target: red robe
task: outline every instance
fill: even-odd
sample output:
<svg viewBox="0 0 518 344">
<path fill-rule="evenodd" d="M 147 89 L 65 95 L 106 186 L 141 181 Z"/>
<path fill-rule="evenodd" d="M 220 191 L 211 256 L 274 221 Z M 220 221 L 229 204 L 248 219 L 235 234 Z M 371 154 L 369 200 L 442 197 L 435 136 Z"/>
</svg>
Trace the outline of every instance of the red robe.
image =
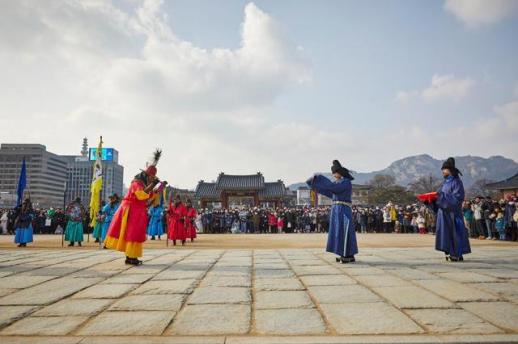
<svg viewBox="0 0 518 344">
<path fill-rule="evenodd" d="M 188 236 L 185 229 L 185 218 L 187 214 L 187 210 L 185 206 L 181 202 L 177 207 L 171 202 L 168 211 L 169 218 L 168 219 L 168 236 L 170 240 L 186 240 Z"/>
<path fill-rule="evenodd" d="M 193 239 L 197 237 L 195 222 L 197 216 L 197 212 L 195 208 L 192 207 L 187 209 L 187 213 L 186 230 L 187 237 Z"/>
<path fill-rule="evenodd" d="M 148 220 L 147 209 L 147 201 L 153 194 L 144 192 L 145 185 L 140 180 L 133 180 L 127 194 L 123 199 L 120 206 L 114 215 L 110 224 L 104 244 L 106 247 L 120 251 L 125 252 L 128 257 L 133 258 L 142 256 L 142 245 L 146 238 L 146 232 Z"/>
</svg>

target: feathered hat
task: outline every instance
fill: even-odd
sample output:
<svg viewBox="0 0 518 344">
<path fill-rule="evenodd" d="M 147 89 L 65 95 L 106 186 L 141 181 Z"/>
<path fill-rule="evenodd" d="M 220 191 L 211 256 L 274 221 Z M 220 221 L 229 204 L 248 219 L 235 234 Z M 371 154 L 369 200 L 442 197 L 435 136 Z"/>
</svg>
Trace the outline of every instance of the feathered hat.
<svg viewBox="0 0 518 344">
<path fill-rule="evenodd" d="M 338 160 L 333 160 L 332 166 L 331 169 L 332 173 L 339 173 L 343 177 L 352 180 L 354 179 L 347 168 L 343 167 Z"/>
<path fill-rule="evenodd" d="M 161 157 L 162 151 L 161 149 L 157 148 L 154 153 L 151 161 L 146 163 L 146 170 L 143 171 L 149 176 L 151 176 L 155 177 L 157 173 L 157 169 L 156 166 Z"/>
</svg>

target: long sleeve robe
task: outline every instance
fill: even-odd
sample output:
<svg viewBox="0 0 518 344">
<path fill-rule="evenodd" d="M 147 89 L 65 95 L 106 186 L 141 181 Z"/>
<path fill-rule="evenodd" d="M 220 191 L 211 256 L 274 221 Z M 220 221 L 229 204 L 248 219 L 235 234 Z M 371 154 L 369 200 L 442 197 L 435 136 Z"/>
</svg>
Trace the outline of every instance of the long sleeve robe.
<svg viewBox="0 0 518 344">
<path fill-rule="evenodd" d="M 358 249 L 351 207 L 343 204 L 334 204 L 331 210 L 329 226 L 327 246 L 326 251 L 331 252 L 344 257 L 351 257 L 358 253 Z M 334 201 L 346 202 L 351 203 L 352 187 L 351 179 L 343 178 L 334 182 L 324 176 L 320 175 L 316 175 L 307 180 L 307 185 L 317 192 L 332 199 Z"/>
</svg>

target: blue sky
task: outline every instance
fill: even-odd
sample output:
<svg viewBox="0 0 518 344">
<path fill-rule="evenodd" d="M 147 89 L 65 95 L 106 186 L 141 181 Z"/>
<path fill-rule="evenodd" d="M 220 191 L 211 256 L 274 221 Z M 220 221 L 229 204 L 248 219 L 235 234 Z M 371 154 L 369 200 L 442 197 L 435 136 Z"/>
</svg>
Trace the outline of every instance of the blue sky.
<svg viewBox="0 0 518 344">
<path fill-rule="evenodd" d="M 5 142 L 40 142 L 56 153 L 75 154 L 84 135 L 92 141 L 102 133 L 108 145 L 120 150 L 128 181 L 157 145 L 164 149 L 161 175 L 179 186 L 193 188 L 198 179 L 213 180 L 221 170 L 230 173 L 252 173 L 262 170 L 268 179 L 283 178 L 287 183 L 299 181 L 316 170 L 328 170 L 331 159 L 339 158 L 345 166 L 360 172 L 384 168 L 393 160 L 414 154 L 428 153 L 440 159 L 452 155 L 502 155 L 518 160 L 518 1 L 508 0 L 384 1 L 251 1 L 195 0 L 144 1 L 128 0 L 86 2 L 72 1 L 27 1 L 0 3 L 0 37 L 6 44 L 0 56 L 0 90 L 6 95 L 0 102 L 0 125 L 8 129 Z M 37 132 L 19 132 L 22 115 L 40 128 Z M 63 135 L 53 135 L 56 128 Z"/>
</svg>

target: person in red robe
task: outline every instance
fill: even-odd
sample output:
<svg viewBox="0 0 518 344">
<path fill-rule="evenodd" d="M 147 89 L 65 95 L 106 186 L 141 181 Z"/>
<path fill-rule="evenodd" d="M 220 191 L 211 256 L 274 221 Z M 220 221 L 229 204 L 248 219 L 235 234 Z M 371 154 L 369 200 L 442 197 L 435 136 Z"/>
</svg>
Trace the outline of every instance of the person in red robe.
<svg viewBox="0 0 518 344">
<path fill-rule="evenodd" d="M 157 170 L 156 166 L 161 154 L 161 150 L 156 150 L 153 163 L 135 177 L 131 183 L 128 192 L 122 201 L 120 206 L 113 216 L 104 244 L 105 248 L 115 249 L 126 254 L 126 264 L 137 265 L 142 264 L 142 261 L 137 258 L 143 256 L 143 243 L 146 239 L 146 231 L 148 222 L 147 207 L 149 202 L 153 200 L 155 194 L 159 194 L 168 182 L 161 183 L 156 176 Z M 160 182 L 160 186 L 154 191 L 155 188 Z"/>
<path fill-rule="evenodd" d="M 191 238 L 190 239 L 192 243 L 197 236 L 195 222 L 197 215 L 198 215 L 196 209 L 192 207 L 192 202 L 189 198 L 186 201 L 186 230 L 187 238 Z"/>
<path fill-rule="evenodd" d="M 185 225 L 187 213 L 187 210 L 184 204 L 183 204 L 179 195 L 175 197 L 174 203 L 171 201 L 168 210 L 168 238 L 173 241 L 173 245 L 176 245 L 176 241 L 180 240 L 184 246 L 187 238 L 187 235 Z"/>
</svg>

